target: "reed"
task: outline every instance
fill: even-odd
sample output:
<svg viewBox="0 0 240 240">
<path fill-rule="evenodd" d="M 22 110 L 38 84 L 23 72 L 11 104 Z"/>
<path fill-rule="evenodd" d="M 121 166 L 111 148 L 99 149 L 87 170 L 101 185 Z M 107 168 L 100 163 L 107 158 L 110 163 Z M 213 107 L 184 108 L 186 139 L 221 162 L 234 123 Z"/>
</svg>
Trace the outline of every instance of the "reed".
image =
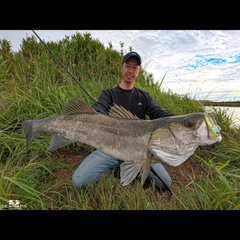
<svg viewBox="0 0 240 240">
<path fill-rule="evenodd" d="M 174 189 L 174 194 L 170 197 L 167 192 L 159 192 L 152 186 L 142 188 L 138 181 L 125 187 L 121 186 L 119 179 L 115 177 L 113 172 L 103 176 L 99 182 L 91 184 L 80 190 L 74 189 L 71 184 L 71 175 L 78 164 L 81 154 L 85 156 L 93 150 L 90 146 L 85 146 L 81 149 L 74 144 L 65 147 L 60 151 L 50 153 L 46 151 L 50 138 L 48 134 L 37 137 L 31 145 L 31 152 L 26 156 L 25 141 L 21 126 L 22 122 L 28 119 L 41 118 L 58 115 L 67 101 L 76 97 L 82 99 L 91 105 L 93 102 L 89 95 L 96 99 L 103 89 L 115 86 L 120 80 L 119 64 L 125 49 L 118 52 L 112 49 L 111 44 L 107 47 L 97 40 L 92 38 L 89 34 L 82 35 L 78 33 L 71 37 L 67 37 L 56 43 L 52 42 L 47 43 L 52 50 L 76 78 L 79 84 L 75 82 L 40 43 L 33 37 L 24 39 L 21 49 L 14 54 L 11 50 L 10 43 L 5 40 L 0 40 L 0 173 L 0 209 L 16 209 L 9 206 L 9 200 L 20 201 L 19 210 L 102 210 L 199 210 L 203 209 L 220 210 L 240 210 L 240 188 L 239 184 L 240 172 L 239 167 L 240 157 L 240 129 L 231 128 L 232 119 L 223 112 L 215 110 L 214 114 L 222 130 L 223 140 L 216 145 L 198 148 L 191 161 L 202 161 L 209 174 L 203 173 L 198 181 L 193 180 L 187 185 L 179 181 Z M 198 101 L 191 99 L 187 96 L 180 96 L 171 92 L 162 92 L 161 85 L 164 79 L 159 83 L 155 83 L 153 77 L 143 69 L 138 77 L 137 86 L 149 92 L 162 108 L 179 115 L 194 112 L 204 111 L 204 105 Z M 67 162 L 69 156 L 73 156 L 74 162 Z M 79 83 L 87 92 L 80 88 Z"/>
</svg>

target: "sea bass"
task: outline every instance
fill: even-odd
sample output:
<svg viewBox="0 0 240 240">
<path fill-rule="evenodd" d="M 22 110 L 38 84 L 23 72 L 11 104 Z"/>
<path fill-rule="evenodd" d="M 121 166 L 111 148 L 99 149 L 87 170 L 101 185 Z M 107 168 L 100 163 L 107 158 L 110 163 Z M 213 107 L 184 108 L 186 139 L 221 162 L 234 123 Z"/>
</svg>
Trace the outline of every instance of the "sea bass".
<svg viewBox="0 0 240 240">
<path fill-rule="evenodd" d="M 64 106 L 60 115 L 39 119 L 26 120 L 22 125 L 24 134 L 26 138 L 26 147 L 28 152 L 30 144 L 35 137 L 42 133 L 51 133 L 52 136 L 48 151 L 56 150 L 70 143 L 81 142 L 91 146 L 111 156 L 124 161 L 120 166 L 120 177 L 122 185 L 125 186 L 135 179 L 139 173 L 141 176 L 141 184 L 143 185 L 149 173 L 152 163 L 162 162 L 174 166 L 180 165 L 192 155 L 198 146 L 208 145 L 213 144 L 222 140 L 220 129 L 214 117 L 211 113 L 201 112 L 177 116 L 173 116 L 151 120 L 144 120 L 140 119 L 122 107 L 114 104 L 110 108 L 108 116 L 97 112 L 90 106 L 80 99 L 73 99 Z"/>
</svg>

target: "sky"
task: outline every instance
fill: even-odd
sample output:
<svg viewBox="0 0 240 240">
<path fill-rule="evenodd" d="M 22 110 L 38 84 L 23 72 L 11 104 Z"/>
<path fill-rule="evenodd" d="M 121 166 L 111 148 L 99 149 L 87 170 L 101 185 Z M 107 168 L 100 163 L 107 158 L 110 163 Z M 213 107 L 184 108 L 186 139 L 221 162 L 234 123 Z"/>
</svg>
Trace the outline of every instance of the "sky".
<svg viewBox="0 0 240 240">
<path fill-rule="evenodd" d="M 170 91 L 177 94 L 186 95 L 194 99 L 200 100 L 223 101 L 240 101 L 240 30 L 32 30 L 0 30 L 0 39 L 7 39 L 11 44 L 13 51 L 18 51 L 21 47 L 22 40 L 33 35 L 38 39 L 39 36 L 46 44 L 49 41 L 57 41 L 61 40 L 67 36 L 71 36 L 77 33 L 91 33 L 92 39 L 97 39 L 106 47 L 111 43 L 114 49 L 120 51 L 122 42 L 124 44 L 123 51 L 128 52 L 130 47 L 141 55 L 142 61 L 142 66 L 148 73 L 153 75 L 155 81 L 161 83 L 161 86 L 164 91 Z M 161 82 L 165 74 L 165 79 Z"/>
</svg>

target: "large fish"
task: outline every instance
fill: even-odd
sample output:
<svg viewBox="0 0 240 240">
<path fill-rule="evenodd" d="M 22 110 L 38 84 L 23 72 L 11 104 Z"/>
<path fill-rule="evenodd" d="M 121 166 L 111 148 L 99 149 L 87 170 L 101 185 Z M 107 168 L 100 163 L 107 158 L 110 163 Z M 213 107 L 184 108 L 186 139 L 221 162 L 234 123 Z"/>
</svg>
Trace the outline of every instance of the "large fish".
<svg viewBox="0 0 240 240">
<path fill-rule="evenodd" d="M 67 144 L 77 142 L 81 142 L 91 146 L 111 156 L 124 161 L 120 166 L 120 175 L 122 186 L 128 185 L 139 173 L 141 176 L 141 184 L 143 185 L 149 173 L 151 167 L 151 163 L 163 162 L 173 166 L 178 166 L 190 157 L 194 152 L 198 146 L 209 145 L 221 141 L 221 137 L 220 128 L 212 114 L 203 112 L 162 118 L 151 120 L 145 120 L 139 119 L 134 115 L 125 109 L 114 104 L 110 109 L 108 115 L 101 114 L 97 112 L 83 101 L 79 99 L 73 99 L 65 105 L 60 115 L 41 119 L 34 119 L 25 121 L 22 125 L 26 140 L 26 147 L 28 152 L 30 144 L 35 137 L 42 133 L 52 133 L 52 136 L 48 151 L 52 151 L 62 147 Z"/>
</svg>

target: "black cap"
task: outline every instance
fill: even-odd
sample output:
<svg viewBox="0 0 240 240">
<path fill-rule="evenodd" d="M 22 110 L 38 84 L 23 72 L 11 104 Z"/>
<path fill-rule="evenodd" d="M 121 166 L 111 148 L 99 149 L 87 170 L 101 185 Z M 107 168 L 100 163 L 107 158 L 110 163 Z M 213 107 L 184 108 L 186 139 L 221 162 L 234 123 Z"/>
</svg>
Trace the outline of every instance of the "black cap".
<svg viewBox="0 0 240 240">
<path fill-rule="evenodd" d="M 141 64 L 141 59 L 140 55 L 136 52 L 133 51 L 128 53 L 124 56 L 122 63 L 126 62 L 130 57 L 136 57 L 138 59 L 139 63 L 140 66 Z"/>
</svg>

